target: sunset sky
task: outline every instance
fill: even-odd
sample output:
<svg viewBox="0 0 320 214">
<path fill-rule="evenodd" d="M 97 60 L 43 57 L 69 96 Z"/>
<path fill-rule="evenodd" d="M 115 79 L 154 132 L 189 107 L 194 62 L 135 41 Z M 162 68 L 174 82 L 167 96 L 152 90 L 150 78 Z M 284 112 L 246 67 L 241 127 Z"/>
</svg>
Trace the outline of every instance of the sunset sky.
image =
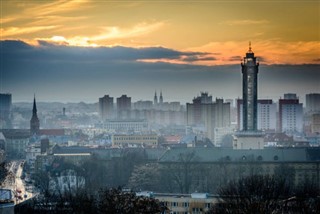
<svg viewBox="0 0 320 214">
<path fill-rule="evenodd" d="M 29 100 L 35 92 L 44 101 L 70 101 L 86 101 L 95 102 L 106 93 L 115 97 L 126 93 L 134 99 L 151 99 L 155 90 L 162 90 L 169 100 L 189 101 L 201 91 L 207 91 L 215 97 L 235 98 L 241 95 L 240 61 L 248 49 L 248 44 L 251 40 L 253 50 L 261 61 L 259 94 L 264 98 L 277 99 L 286 92 L 298 93 L 302 97 L 305 93 L 320 92 L 320 1 L 275 0 L 265 1 L 213 1 L 104 1 L 84 0 L 80 1 L 64 0 L 53 1 L 45 0 L 25 1 L 1 0 L 1 83 L 0 92 L 12 92 L 14 101 Z M 79 95 L 79 87 L 87 84 L 87 90 Z"/>
</svg>

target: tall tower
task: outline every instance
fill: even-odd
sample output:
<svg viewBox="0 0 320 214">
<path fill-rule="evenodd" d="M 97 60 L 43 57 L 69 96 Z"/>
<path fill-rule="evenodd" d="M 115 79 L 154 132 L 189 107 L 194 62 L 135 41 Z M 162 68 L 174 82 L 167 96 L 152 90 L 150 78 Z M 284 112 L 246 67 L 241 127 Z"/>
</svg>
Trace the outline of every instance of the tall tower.
<svg viewBox="0 0 320 214">
<path fill-rule="evenodd" d="M 243 77 L 243 131 L 257 131 L 257 77 L 259 64 L 254 56 L 254 54 L 252 51 L 251 46 L 251 42 L 249 42 L 249 49 L 241 64 Z"/>
<path fill-rule="evenodd" d="M 155 107 L 158 103 L 157 92 L 155 90 L 154 101 L 154 102 Z"/>
<path fill-rule="evenodd" d="M 37 115 L 36 100 L 34 95 L 33 109 L 32 112 L 33 112 L 32 117 L 30 121 L 30 131 L 31 135 L 35 134 L 39 134 L 39 131 L 40 123 Z"/>
</svg>

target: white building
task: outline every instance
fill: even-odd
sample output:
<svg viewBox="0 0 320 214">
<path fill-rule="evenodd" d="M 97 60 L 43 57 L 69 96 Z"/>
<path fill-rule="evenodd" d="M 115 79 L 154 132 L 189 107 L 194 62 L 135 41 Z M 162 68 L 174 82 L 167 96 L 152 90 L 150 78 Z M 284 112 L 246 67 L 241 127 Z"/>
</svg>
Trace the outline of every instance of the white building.
<svg viewBox="0 0 320 214">
<path fill-rule="evenodd" d="M 302 103 L 299 103 L 299 99 L 296 97 L 292 97 L 291 95 L 290 99 L 285 96 L 285 98 L 279 100 L 279 115 L 280 131 L 283 132 L 287 132 L 291 133 L 298 132 L 302 132 L 303 130 L 303 107 Z"/>
<path fill-rule="evenodd" d="M 112 135 L 112 146 L 115 147 L 122 147 L 120 148 L 127 147 L 157 147 L 158 145 L 158 136 L 155 134 L 139 134 L 133 135 L 119 134 L 116 134 Z"/>
<path fill-rule="evenodd" d="M 40 143 L 35 143 L 33 144 L 29 144 L 26 150 L 26 161 L 29 166 L 30 166 L 30 167 L 32 171 L 35 167 L 35 163 L 37 156 L 41 154 L 41 147 Z"/>
<path fill-rule="evenodd" d="M 275 103 L 272 103 L 272 100 L 258 100 L 257 111 L 257 119 L 258 125 L 257 123 L 258 130 L 271 130 L 275 131 L 276 130 L 277 120 L 277 107 Z"/>
<path fill-rule="evenodd" d="M 71 193 L 76 191 L 77 189 L 82 188 L 85 186 L 85 179 L 84 177 L 77 174 L 75 170 L 69 169 L 65 169 L 60 172 L 56 172 L 54 176 L 50 178 L 49 187 L 52 193 L 53 192 L 58 194 L 61 193 L 68 192 L 70 191 Z"/>
<path fill-rule="evenodd" d="M 230 126 L 228 127 L 216 127 L 214 130 L 214 142 L 215 146 L 221 146 L 222 142 L 222 140 L 225 135 L 232 134 L 234 133 L 234 128 Z"/>
<path fill-rule="evenodd" d="M 149 130 L 149 125 L 147 121 L 145 120 L 107 120 L 104 124 L 104 128 L 108 131 L 120 131 L 124 132 L 131 131 L 139 132 L 141 131 L 145 131 Z"/>
<path fill-rule="evenodd" d="M 275 103 L 274 104 L 272 100 L 258 100 L 257 109 L 257 129 L 265 131 L 266 130 L 276 130 L 277 122 L 277 107 Z M 237 106 L 238 110 L 238 128 L 239 130 L 243 130 L 243 109 L 242 100 L 238 100 Z"/>
</svg>

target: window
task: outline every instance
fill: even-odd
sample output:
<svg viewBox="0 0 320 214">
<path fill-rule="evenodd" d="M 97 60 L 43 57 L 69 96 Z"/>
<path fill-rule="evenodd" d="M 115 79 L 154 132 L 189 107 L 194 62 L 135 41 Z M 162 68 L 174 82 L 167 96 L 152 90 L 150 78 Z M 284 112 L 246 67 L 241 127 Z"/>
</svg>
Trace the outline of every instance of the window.
<svg viewBox="0 0 320 214">
<path fill-rule="evenodd" d="M 275 155 L 274 158 L 275 162 L 276 161 L 279 159 L 277 155 Z"/>
<path fill-rule="evenodd" d="M 177 202 L 171 202 L 171 206 L 176 207 L 177 206 Z"/>
</svg>

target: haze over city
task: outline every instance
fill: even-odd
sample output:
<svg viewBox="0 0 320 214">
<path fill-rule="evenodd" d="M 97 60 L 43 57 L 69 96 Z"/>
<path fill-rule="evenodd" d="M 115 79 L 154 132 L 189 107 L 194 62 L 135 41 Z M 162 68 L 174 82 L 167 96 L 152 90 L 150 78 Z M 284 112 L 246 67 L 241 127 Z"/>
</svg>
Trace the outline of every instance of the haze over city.
<svg viewBox="0 0 320 214">
<path fill-rule="evenodd" d="M 199 0 L 165 0 L 139 1 L 118 0 L 0 0 L 0 213 L 13 214 L 38 213 L 107 214 L 163 214 L 288 213 L 320 213 L 320 0 Z"/>
<path fill-rule="evenodd" d="M 252 41 L 252 48 L 260 61 L 259 78 L 259 98 L 277 99 L 287 92 L 296 93 L 303 101 L 305 93 L 320 92 L 320 80 L 319 6 L 319 1 L 238 1 L 154 1 L 150 2 L 142 1 L 85 1 L 1 1 L 1 92 L 9 92 L 13 94 L 13 102 L 26 101 L 31 102 L 35 92 L 39 101 L 84 102 L 96 102 L 101 95 L 110 94 L 116 97 L 126 93 L 134 100 L 152 100 L 154 92 L 162 90 L 166 100 L 173 101 L 189 102 L 202 91 L 207 91 L 215 97 L 234 98 L 241 97 L 241 78 L 240 63 L 244 53 L 248 51 L 248 42 Z"/>
</svg>

